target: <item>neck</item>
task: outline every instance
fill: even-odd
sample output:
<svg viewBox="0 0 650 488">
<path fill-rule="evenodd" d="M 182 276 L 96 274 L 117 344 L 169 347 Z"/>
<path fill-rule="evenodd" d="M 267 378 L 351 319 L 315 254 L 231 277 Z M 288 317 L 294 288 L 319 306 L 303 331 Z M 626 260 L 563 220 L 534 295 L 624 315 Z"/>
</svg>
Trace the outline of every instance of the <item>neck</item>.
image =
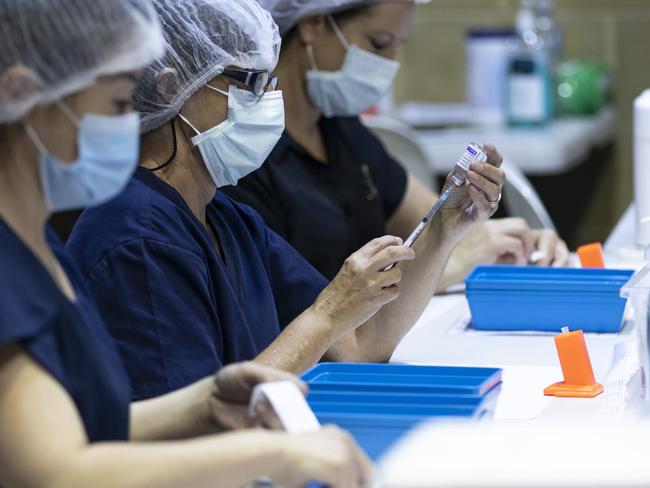
<svg viewBox="0 0 650 488">
<path fill-rule="evenodd" d="M 45 232 L 45 225 L 49 217 L 49 213 L 44 200 L 40 184 L 40 177 L 38 169 L 38 153 L 21 129 L 10 130 L 10 134 L 6 140 L 12 140 L 12 144 L 2 152 L 8 158 L 0 162 L 0 216 L 35 254 L 42 259 L 50 254 L 49 248 L 46 243 Z"/>
<path fill-rule="evenodd" d="M 286 51 L 282 53 L 276 71 L 281 82 L 283 91 L 291 95 L 284 97 L 286 116 L 286 130 L 297 142 L 312 137 L 315 133 L 320 137 L 318 125 L 322 113 L 312 102 L 308 94 L 305 74 L 308 68 L 308 62 L 304 46 L 295 41 L 286 47 Z M 295 59 L 304 60 L 296 63 Z"/>
<path fill-rule="evenodd" d="M 76 298 L 76 293 L 65 272 L 47 243 L 45 229 L 45 225 L 50 214 L 44 201 L 38 165 L 38 155 L 31 142 L 24 135 L 22 127 L 7 139 L 12 141 L 11 147 L 1 153 L 7 155 L 7 159 L 0 162 L 0 216 L 34 255 L 45 269 L 68 300 L 74 302 Z"/>
<path fill-rule="evenodd" d="M 178 120 L 174 123 L 177 139 L 177 147 L 175 159 L 166 167 L 153 173 L 158 177 L 173 187 L 181 196 L 192 212 L 200 222 L 206 225 L 206 207 L 212 200 L 216 192 L 216 188 L 203 162 L 198 149 L 194 147 L 191 141 L 192 134 L 187 131 L 183 123 Z M 154 168 L 167 161 L 173 151 L 172 123 L 170 122 L 160 128 L 144 136 L 142 143 L 142 166 L 149 168 Z"/>
</svg>

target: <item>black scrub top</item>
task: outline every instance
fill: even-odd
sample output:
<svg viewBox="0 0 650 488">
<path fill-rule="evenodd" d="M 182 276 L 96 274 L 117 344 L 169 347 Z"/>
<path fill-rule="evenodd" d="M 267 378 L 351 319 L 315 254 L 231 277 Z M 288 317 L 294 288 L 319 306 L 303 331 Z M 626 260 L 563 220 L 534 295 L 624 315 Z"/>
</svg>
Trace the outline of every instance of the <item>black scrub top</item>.
<svg viewBox="0 0 650 488">
<path fill-rule="evenodd" d="M 205 227 L 195 216 L 177 191 L 148 170 L 138 167 L 133 179 L 122 194 L 107 204 L 85 210 L 78 221 L 66 245 L 86 275 L 91 289 L 130 375 L 133 399 L 144 399 L 173 391 L 212 374 L 225 364 L 253 359 L 275 340 L 285 326 L 312 304 L 328 283 L 314 268 L 285 241 L 269 228 L 255 211 L 218 192 L 206 209 L 206 220 L 220 240 L 223 258 L 219 254 Z"/>
<path fill-rule="evenodd" d="M 285 131 L 282 137 L 262 167 L 239 182 L 237 186 L 224 188 L 225 193 L 257 210 L 272 229 L 283 237 L 330 281 L 337 273 L 346 258 L 371 240 L 386 234 L 386 224 L 403 199 L 407 184 L 407 173 L 386 151 L 379 140 L 356 118 L 321 118 L 319 125 L 327 154 L 327 163 L 316 160 Z"/>
<path fill-rule="evenodd" d="M 48 243 L 67 274 L 76 293 L 76 302 L 70 302 L 61 292 L 40 262 L 0 217 L 0 345 L 19 344 L 51 375 L 63 386 L 75 403 L 90 442 L 105 441 L 123 441 L 128 439 L 130 391 L 128 378 L 111 337 L 76 265 L 63 248 L 62 244 L 49 228 L 47 232 Z"/>
</svg>

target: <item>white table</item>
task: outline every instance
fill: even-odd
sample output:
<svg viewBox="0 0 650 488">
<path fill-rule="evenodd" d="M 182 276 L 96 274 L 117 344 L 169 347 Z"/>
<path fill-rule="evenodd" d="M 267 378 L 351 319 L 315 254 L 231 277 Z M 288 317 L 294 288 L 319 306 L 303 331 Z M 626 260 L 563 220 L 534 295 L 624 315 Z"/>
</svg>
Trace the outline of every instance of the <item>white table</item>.
<svg viewBox="0 0 650 488">
<path fill-rule="evenodd" d="M 501 404 L 507 387 L 509 407 L 501 411 L 510 414 L 478 425 L 432 422 L 421 426 L 392 448 L 380 464 L 380 487 L 407 488 L 503 486 L 509 488 L 528 486 L 590 486 L 598 483 L 602 486 L 625 486 L 627 480 L 648 480 L 646 459 L 638 453 L 645 452 L 646 433 L 650 435 L 650 423 L 619 425 L 613 422 L 638 417 L 639 405 L 620 397 L 629 387 L 618 379 L 626 376 L 631 363 L 638 364 L 636 325 L 630 309 L 626 310 L 626 320 L 621 334 L 586 334 L 586 340 L 597 381 L 605 385 L 605 392 L 594 399 L 549 398 L 543 396 L 543 388 L 562 379 L 552 334 L 488 334 L 468 330 L 461 324 L 470 311 L 464 294 L 434 297 L 418 322 L 401 342 L 391 358 L 391 362 L 496 367 L 504 367 L 504 380 L 499 399 Z M 642 268 L 643 262 L 623 262 L 607 255 L 610 266 Z M 507 373 L 513 379 L 508 388 Z M 617 483 L 603 483 L 607 478 Z M 526 376 L 531 371 L 531 383 Z"/>
<path fill-rule="evenodd" d="M 391 362 L 418 364 L 456 365 L 490 367 L 534 366 L 543 367 L 557 367 L 559 364 L 552 334 L 486 333 L 463 328 L 463 319 L 469 316 L 469 308 L 463 293 L 434 297 L 419 320 L 394 351 Z M 616 362 L 615 355 L 625 348 L 629 351 L 636 339 L 635 326 L 631 310 L 626 311 L 627 320 L 620 334 L 586 334 L 586 340 L 597 380 L 607 386 L 608 376 Z M 539 418 L 558 417 L 569 415 L 582 416 L 589 413 L 595 413 L 608 399 L 607 393 L 593 400 L 554 398 Z M 637 269 L 644 266 L 643 261 L 624 261 L 607 255 L 608 264 L 615 267 Z M 524 391 L 521 400 L 525 404 L 530 391 Z M 543 385 L 537 385 L 540 390 L 534 394 L 542 395 Z M 559 369 L 555 381 L 562 381 Z"/>
<path fill-rule="evenodd" d="M 433 297 L 422 317 L 401 342 L 391 358 L 391 362 L 417 364 L 453 365 L 488 367 L 536 366 L 557 368 L 557 377 L 548 379 L 548 383 L 535 385 L 535 394 L 541 397 L 543 388 L 553 382 L 562 380 L 555 346 L 552 334 L 525 335 L 521 334 L 496 334 L 462 330 L 463 318 L 469 314 L 469 308 L 464 295 Z M 619 344 L 630 346 L 635 339 L 634 324 L 631 320 L 626 322 L 620 334 L 585 334 L 597 381 L 607 383 L 609 370 L 613 367 L 615 347 Z M 601 396 L 593 400 L 553 398 L 538 418 L 592 414 L 596 412 L 606 396 Z M 522 406 L 528 402 L 526 396 L 532 393 L 528 390 L 522 393 Z"/>
<path fill-rule="evenodd" d="M 616 137 L 616 113 L 612 108 L 606 108 L 595 116 L 575 118 L 561 118 L 542 128 L 512 128 L 505 126 L 454 128 L 417 131 L 419 141 L 428 156 L 434 171 L 439 174 L 445 174 L 452 169 L 459 155 L 458 148 L 464 146 L 469 141 L 480 143 L 491 142 L 527 175 L 554 175 L 566 173 L 585 161 L 591 150 L 609 143 Z"/>
<path fill-rule="evenodd" d="M 434 422 L 421 426 L 390 450 L 380 465 L 380 486 L 387 488 L 409 488 L 502 486 L 506 488 L 529 486 L 619 486 L 648 486 L 647 461 L 645 447 L 650 430 L 650 421 L 639 422 L 639 403 L 621 401 L 619 394 L 628 389 L 616 381 L 629 363 L 639 360 L 635 350 L 637 325 L 629 308 L 621 334 L 585 334 L 597 381 L 605 384 L 605 393 L 593 399 L 554 398 L 545 400 L 542 394 L 544 386 L 563 379 L 557 367 L 557 378 L 548 378 L 530 388 L 523 382 L 510 389 L 510 407 L 525 409 L 542 399 L 543 405 L 534 417 L 506 417 L 477 425 Z M 504 367 L 504 373 L 526 365 L 531 370 L 547 370 L 558 363 L 552 335 L 483 334 L 464 330 L 461 319 L 470 312 L 463 294 L 434 297 L 418 322 L 396 348 L 391 361 L 408 363 Z M 607 254 L 608 265 L 637 268 L 644 264 L 640 261 L 623 261 Z M 508 382 L 505 378 L 501 398 Z"/>
</svg>

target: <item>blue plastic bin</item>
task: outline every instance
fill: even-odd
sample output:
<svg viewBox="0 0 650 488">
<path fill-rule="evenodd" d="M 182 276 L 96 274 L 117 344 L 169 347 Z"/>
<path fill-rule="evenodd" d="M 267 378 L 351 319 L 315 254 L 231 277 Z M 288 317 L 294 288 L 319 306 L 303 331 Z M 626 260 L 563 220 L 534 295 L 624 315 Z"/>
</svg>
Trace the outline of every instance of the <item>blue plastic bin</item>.
<svg viewBox="0 0 650 488">
<path fill-rule="evenodd" d="M 461 395 L 481 395 L 486 393 L 501 381 L 501 370 L 496 368 L 455 367 L 445 366 L 421 366 L 396 364 L 352 363 L 321 363 L 303 374 L 302 379 L 309 384 L 312 391 L 327 390 L 358 392 L 433 393 L 449 393 Z"/>
<path fill-rule="evenodd" d="M 581 329 L 587 332 L 607 332 L 614 333 L 620 331 L 626 301 L 620 297 L 620 290 L 633 274 L 631 270 L 551 268 L 503 266 L 479 266 L 466 278 L 466 292 L 472 315 L 472 327 L 479 330 L 534 331 L 558 332 L 567 325 L 572 330 Z"/>
<path fill-rule="evenodd" d="M 321 424 L 335 424 L 351 433 L 372 459 L 376 459 L 404 433 L 422 421 L 434 417 L 460 417 L 476 419 L 493 413 L 500 387 L 501 370 L 493 368 L 477 368 L 375 364 L 321 363 L 301 376 L 309 384 L 310 392 L 307 400 Z"/>
</svg>

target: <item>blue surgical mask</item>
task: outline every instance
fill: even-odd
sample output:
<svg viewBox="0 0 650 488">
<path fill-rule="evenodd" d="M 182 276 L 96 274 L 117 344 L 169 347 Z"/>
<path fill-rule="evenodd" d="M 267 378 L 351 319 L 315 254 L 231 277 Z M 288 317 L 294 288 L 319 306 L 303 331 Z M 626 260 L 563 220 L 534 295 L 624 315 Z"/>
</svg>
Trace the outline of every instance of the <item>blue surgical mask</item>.
<svg viewBox="0 0 650 488">
<path fill-rule="evenodd" d="M 63 162 L 48 152 L 41 140 L 31 126 L 25 125 L 26 132 L 40 153 L 39 160 L 41 183 L 46 203 L 51 212 L 70 210 L 99 205 L 108 201 L 120 194 L 129 181 L 137 165 L 139 155 L 140 121 L 139 114 L 135 113 L 108 116 L 87 114 L 79 121 L 73 112 L 61 102 L 57 105 L 78 129 L 78 158 L 72 163 Z"/>
<path fill-rule="evenodd" d="M 307 52 L 312 69 L 307 72 L 307 86 L 310 97 L 315 106 L 328 118 L 338 116 L 345 117 L 358 115 L 377 104 L 389 91 L 399 70 L 400 65 L 397 61 L 391 60 L 349 44 L 330 15 L 328 18 L 335 33 L 347 51 L 341 70 L 331 72 L 318 70 L 316 64 L 311 44 L 306 46 Z"/>
<path fill-rule="evenodd" d="M 239 180 L 261 166 L 279 140 L 285 128 L 284 106 L 282 92 L 278 90 L 266 93 L 260 98 L 252 93 L 232 85 L 227 93 L 206 84 L 206 88 L 228 96 L 228 115 L 227 119 L 209 130 L 202 133 L 183 115 L 179 114 L 180 118 L 198 134 L 191 140 L 199 150 L 205 165 L 216 187 L 236 185 Z"/>
</svg>

